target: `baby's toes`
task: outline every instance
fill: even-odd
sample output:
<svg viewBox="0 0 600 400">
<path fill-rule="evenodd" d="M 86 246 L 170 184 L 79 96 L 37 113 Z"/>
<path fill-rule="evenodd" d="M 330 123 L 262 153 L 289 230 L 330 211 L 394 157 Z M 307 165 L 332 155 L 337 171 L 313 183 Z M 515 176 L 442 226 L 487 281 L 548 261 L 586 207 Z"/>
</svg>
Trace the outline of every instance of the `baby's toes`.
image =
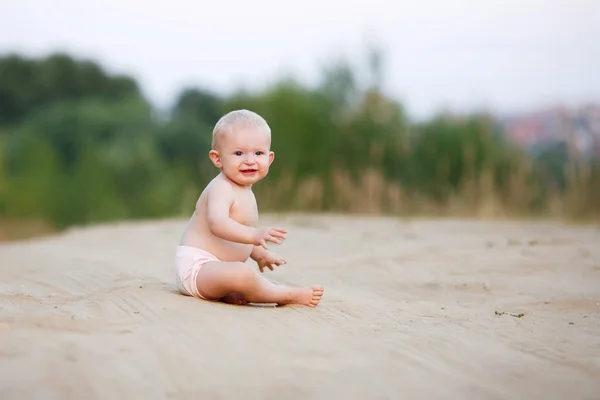
<svg viewBox="0 0 600 400">
<path fill-rule="evenodd" d="M 317 285 L 313 285 L 315 286 L 311 286 L 312 291 L 313 289 L 313 294 L 318 293 L 322 294 L 324 290 L 323 286 Z"/>
<path fill-rule="evenodd" d="M 314 307 L 315 306 L 319 303 L 323 295 L 323 288 L 321 287 L 313 287 L 313 295 L 311 300 L 310 305 Z"/>
</svg>

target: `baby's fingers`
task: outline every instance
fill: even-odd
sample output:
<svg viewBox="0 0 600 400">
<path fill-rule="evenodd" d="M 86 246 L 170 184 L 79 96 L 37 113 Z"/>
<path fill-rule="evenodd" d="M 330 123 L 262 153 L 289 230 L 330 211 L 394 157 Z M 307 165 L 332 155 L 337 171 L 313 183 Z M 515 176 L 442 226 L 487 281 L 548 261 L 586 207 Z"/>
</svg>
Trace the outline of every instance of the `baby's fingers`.
<svg viewBox="0 0 600 400">
<path fill-rule="evenodd" d="M 277 257 L 276 259 L 275 257 L 274 264 L 276 264 L 278 266 L 285 264 L 286 262 L 283 258 L 279 257 Z"/>
<path fill-rule="evenodd" d="M 265 238 L 265 241 L 271 242 L 277 244 L 281 244 L 281 240 L 270 235 Z"/>
<path fill-rule="evenodd" d="M 279 231 L 277 228 L 274 228 L 269 231 L 269 234 L 274 237 L 278 237 L 279 238 L 284 239 L 286 238 L 286 234 L 285 230 L 284 232 Z"/>
<path fill-rule="evenodd" d="M 284 264 L 283 260 L 278 259 L 274 259 L 273 261 L 268 264 L 274 268 L 279 267 Z"/>
</svg>

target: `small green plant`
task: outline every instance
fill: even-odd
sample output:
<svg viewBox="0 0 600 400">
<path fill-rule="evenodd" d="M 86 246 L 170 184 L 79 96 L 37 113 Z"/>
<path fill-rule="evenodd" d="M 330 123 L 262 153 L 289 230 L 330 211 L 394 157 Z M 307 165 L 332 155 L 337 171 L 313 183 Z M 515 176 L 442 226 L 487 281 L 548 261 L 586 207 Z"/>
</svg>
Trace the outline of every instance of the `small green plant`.
<svg viewBox="0 0 600 400">
<path fill-rule="evenodd" d="M 495 311 L 495 315 L 500 316 L 507 314 L 512 316 L 516 318 L 521 318 L 525 316 L 525 314 L 523 313 L 514 314 L 510 313 Z"/>
</svg>

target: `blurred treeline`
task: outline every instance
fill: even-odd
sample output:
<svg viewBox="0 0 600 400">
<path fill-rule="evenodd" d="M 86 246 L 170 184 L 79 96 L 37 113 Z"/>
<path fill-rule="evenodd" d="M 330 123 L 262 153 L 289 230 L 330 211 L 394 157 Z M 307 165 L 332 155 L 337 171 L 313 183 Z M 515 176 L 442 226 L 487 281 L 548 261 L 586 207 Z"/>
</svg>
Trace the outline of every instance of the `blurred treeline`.
<svg viewBox="0 0 600 400">
<path fill-rule="evenodd" d="M 399 102 L 385 95 L 377 62 L 367 62 L 366 75 L 342 61 L 327 66 L 318 85 L 310 87 L 285 78 L 261 91 L 239 91 L 225 96 L 200 88 L 183 88 L 170 110 L 161 114 L 148 102 L 135 78 L 110 74 L 99 64 L 60 53 L 37 59 L 11 54 L 0 57 L 0 221 L 43 221 L 54 229 L 79 224 L 119 219 L 189 216 L 204 185 L 218 172 L 207 159 L 212 126 L 223 113 L 235 108 L 249 108 L 263 115 L 272 126 L 275 162 L 267 179 L 255 186 L 261 210 L 296 210 L 411 214 L 428 213 L 470 216 L 546 216 L 596 218 L 600 213 L 600 171 L 597 161 L 580 158 L 566 145 L 558 145 L 534 157 L 505 141 L 491 115 L 452 116 L 443 114 L 422 123 L 411 123 Z"/>
</svg>

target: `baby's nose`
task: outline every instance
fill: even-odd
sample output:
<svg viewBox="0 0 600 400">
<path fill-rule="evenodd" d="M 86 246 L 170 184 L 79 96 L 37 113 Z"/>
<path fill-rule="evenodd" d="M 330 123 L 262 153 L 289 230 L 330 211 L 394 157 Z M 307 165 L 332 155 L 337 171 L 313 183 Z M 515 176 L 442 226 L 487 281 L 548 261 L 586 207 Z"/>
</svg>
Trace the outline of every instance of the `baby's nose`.
<svg viewBox="0 0 600 400">
<path fill-rule="evenodd" d="M 249 154 L 247 157 L 246 162 L 250 164 L 254 163 L 255 161 L 255 155 L 253 154 Z"/>
</svg>

